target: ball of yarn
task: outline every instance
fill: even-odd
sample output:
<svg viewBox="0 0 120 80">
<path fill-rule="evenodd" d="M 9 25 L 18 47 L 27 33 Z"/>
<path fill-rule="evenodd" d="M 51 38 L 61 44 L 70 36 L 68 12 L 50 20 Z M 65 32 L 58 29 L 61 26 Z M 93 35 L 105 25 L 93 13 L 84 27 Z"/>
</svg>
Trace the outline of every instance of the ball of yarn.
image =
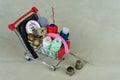
<svg viewBox="0 0 120 80">
<path fill-rule="evenodd" d="M 40 27 L 47 27 L 49 23 L 47 18 L 43 17 L 41 17 L 38 19 L 38 23 L 42 26 Z"/>
</svg>

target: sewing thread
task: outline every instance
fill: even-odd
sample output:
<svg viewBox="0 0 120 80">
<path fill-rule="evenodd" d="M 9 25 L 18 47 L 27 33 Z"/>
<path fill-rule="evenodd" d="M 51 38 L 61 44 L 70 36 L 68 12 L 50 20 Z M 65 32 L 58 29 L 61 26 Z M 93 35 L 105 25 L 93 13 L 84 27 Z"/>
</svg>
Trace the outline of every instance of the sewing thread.
<svg viewBox="0 0 120 80">
<path fill-rule="evenodd" d="M 58 26 L 55 25 L 55 24 L 51 24 L 47 26 L 47 33 L 57 33 L 58 31 Z"/>
<path fill-rule="evenodd" d="M 62 45 L 62 43 L 60 39 L 59 38 L 55 38 L 52 42 L 50 46 L 50 50 L 54 52 L 55 53 L 50 53 L 51 56 L 56 57 L 58 55 L 56 53 L 59 51 Z"/>
</svg>

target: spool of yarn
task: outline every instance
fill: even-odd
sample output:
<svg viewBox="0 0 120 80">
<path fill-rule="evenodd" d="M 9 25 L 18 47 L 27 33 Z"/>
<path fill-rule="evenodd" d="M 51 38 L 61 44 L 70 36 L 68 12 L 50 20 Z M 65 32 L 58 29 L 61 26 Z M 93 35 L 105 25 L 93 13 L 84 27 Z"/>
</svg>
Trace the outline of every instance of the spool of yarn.
<svg viewBox="0 0 120 80">
<path fill-rule="evenodd" d="M 37 35 L 41 37 L 42 35 L 42 37 L 47 33 L 45 28 L 41 28 L 37 29 Z"/>
<path fill-rule="evenodd" d="M 55 24 L 51 24 L 47 26 L 47 33 L 57 33 L 58 31 L 58 26 L 55 25 Z"/>
<path fill-rule="evenodd" d="M 41 26 L 42 27 L 47 27 L 49 23 L 47 18 L 43 17 L 41 17 L 37 20 L 38 22 Z"/>
<path fill-rule="evenodd" d="M 49 49 L 50 45 L 52 41 L 51 37 L 48 36 L 44 38 L 42 44 L 44 48 Z"/>
<path fill-rule="evenodd" d="M 51 56 L 56 57 L 57 55 L 56 54 L 60 49 L 62 45 L 62 43 L 60 39 L 59 38 L 55 38 L 51 44 L 50 49 L 50 50 L 54 52 L 54 53 L 51 54 L 50 52 L 50 54 Z"/>
<path fill-rule="evenodd" d="M 62 31 L 60 32 L 60 36 L 64 38 L 64 40 L 68 40 L 69 34 L 69 28 L 65 27 L 64 27 Z"/>
</svg>

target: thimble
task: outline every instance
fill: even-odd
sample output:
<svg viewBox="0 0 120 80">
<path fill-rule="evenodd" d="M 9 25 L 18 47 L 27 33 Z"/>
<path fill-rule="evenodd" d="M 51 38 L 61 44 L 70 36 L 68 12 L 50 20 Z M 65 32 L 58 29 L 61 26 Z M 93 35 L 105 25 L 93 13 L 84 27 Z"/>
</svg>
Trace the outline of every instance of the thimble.
<svg viewBox="0 0 120 80">
<path fill-rule="evenodd" d="M 75 66 L 76 69 L 79 70 L 83 67 L 83 65 L 81 61 L 79 60 L 77 60 Z"/>
<path fill-rule="evenodd" d="M 34 34 L 30 33 L 27 35 L 27 37 L 29 41 L 33 41 L 35 37 Z"/>
<path fill-rule="evenodd" d="M 73 67 L 71 66 L 69 66 L 66 71 L 66 75 L 67 73 L 70 77 L 71 76 L 76 73 L 75 72 L 75 71 Z"/>
<path fill-rule="evenodd" d="M 32 45 L 35 47 L 33 48 L 37 48 L 41 43 L 40 39 L 39 38 L 35 38 L 37 39 L 33 40 Z"/>
</svg>

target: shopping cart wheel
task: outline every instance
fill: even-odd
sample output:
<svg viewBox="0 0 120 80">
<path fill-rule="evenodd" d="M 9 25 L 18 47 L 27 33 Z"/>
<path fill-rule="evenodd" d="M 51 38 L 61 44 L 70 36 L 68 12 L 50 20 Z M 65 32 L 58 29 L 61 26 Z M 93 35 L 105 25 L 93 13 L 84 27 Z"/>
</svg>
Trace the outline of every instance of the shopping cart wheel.
<svg viewBox="0 0 120 80">
<path fill-rule="evenodd" d="M 56 67 L 52 65 L 50 68 L 50 70 L 55 71 L 56 69 Z"/>
<path fill-rule="evenodd" d="M 28 62 L 29 61 L 32 59 L 30 57 L 26 55 L 25 58 Z"/>
<path fill-rule="evenodd" d="M 26 52 L 25 55 L 25 59 L 28 61 L 32 60 L 31 59 L 27 54 Z"/>
<path fill-rule="evenodd" d="M 63 60 L 65 60 L 64 56 L 62 59 Z"/>
</svg>

